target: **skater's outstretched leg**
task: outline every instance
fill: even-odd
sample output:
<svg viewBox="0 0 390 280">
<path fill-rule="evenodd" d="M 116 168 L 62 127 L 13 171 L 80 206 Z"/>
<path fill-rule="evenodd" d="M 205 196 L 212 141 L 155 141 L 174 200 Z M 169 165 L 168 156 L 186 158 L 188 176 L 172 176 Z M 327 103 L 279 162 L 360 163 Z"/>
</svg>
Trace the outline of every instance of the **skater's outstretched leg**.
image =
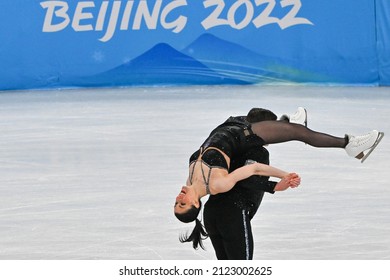
<svg viewBox="0 0 390 280">
<path fill-rule="evenodd" d="M 385 133 L 374 130 L 365 135 L 357 136 L 347 135 L 344 137 L 338 137 L 323 133 L 311 130 L 304 126 L 283 121 L 264 121 L 252 124 L 252 131 L 257 135 L 263 139 L 266 144 L 272 144 L 290 141 L 300 141 L 315 147 L 344 148 L 348 155 L 362 160 L 362 162 L 366 159 L 379 143 L 383 137 Z"/>
<path fill-rule="evenodd" d="M 297 124 L 290 123 L 282 121 L 265 121 L 252 124 L 252 128 L 253 132 L 263 139 L 266 144 L 272 144 L 279 143 L 296 140 L 310 145 L 316 147 L 321 147 L 344 148 L 348 143 L 348 138 L 344 137 L 337 137 L 327 134 L 311 130 L 304 126 Z"/>
</svg>

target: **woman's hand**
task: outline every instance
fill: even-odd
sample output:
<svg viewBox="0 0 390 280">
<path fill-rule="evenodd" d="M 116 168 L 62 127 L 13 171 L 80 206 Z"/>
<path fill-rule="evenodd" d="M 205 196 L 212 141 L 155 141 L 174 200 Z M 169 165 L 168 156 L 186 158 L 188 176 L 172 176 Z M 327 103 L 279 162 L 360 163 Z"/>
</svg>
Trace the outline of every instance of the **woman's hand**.
<svg viewBox="0 0 390 280">
<path fill-rule="evenodd" d="M 289 173 L 289 174 L 283 177 L 280 182 L 277 183 L 274 189 L 274 191 L 283 191 L 289 188 L 289 187 L 294 188 L 298 187 L 300 185 L 301 179 L 299 175 L 295 173 Z"/>
</svg>

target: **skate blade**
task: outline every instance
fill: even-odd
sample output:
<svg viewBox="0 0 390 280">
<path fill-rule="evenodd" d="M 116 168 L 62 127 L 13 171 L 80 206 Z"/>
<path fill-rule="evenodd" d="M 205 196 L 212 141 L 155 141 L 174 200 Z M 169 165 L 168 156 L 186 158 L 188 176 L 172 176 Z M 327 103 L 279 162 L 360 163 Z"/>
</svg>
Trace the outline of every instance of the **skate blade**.
<svg viewBox="0 0 390 280">
<path fill-rule="evenodd" d="M 305 114 L 305 119 L 304 124 L 306 128 L 308 124 L 308 117 L 306 108 L 304 108 Z"/>
<path fill-rule="evenodd" d="M 364 152 L 362 152 L 355 157 L 357 159 L 362 159 L 364 156 Z"/>
<path fill-rule="evenodd" d="M 305 114 L 305 119 L 304 124 L 306 128 L 308 124 L 308 119 L 307 112 L 306 108 L 304 108 Z M 304 144 L 307 145 L 307 143 Z"/>
<path fill-rule="evenodd" d="M 378 137 L 375 143 L 374 144 L 368 151 L 361 159 L 361 163 L 363 163 L 374 150 L 378 145 L 380 143 L 384 136 L 384 132 L 379 132 Z"/>
</svg>

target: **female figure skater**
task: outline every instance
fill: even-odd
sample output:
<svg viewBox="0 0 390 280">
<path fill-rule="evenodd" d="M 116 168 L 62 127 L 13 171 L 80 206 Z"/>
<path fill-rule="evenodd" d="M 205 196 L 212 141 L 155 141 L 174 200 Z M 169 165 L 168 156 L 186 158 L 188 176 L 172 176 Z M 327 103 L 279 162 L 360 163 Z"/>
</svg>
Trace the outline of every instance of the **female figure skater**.
<svg viewBox="0 0 390 280">
<path fill-rule="evenodd" d="M 187 223 L 195 220 L 201 208 L 200 198 L 209 194 L 216 194 L 229 191 L 239 181 L 254 175 L 270 176 L 282 179 L 292 186 L 297 185 L 298 175 L 294 173 L 288 173 L 270 166 L 257 163 L 241 167 L 230 173 L 228 172 L 231 158 L 237 157 L 244 154 L 255 146 L 260 148 L 267 144 L 280 143 L 295 140 L 300 141 L 315 147 L 323 147 L 342 148 L 346 150 L 347 154 L 360 159 L 364 156 L 363 152 L 374 148 L 383 136 L 383 133 L 374 130 L 365 135 L 359 136 L 346 135 L 345 137 L 337 137 L 327 134 L 311 130 L 299 124 L 282 121 L 265 121 L 250 123 L 244 119 L 231 116 L 229 119 L 212 131 L 210 135 L 197 151 L 190 157 L 189 174 L 186 185 L 181 190 L 176 199 L 174 210 L 176 217 L 181 221 Z"/>
</svg>

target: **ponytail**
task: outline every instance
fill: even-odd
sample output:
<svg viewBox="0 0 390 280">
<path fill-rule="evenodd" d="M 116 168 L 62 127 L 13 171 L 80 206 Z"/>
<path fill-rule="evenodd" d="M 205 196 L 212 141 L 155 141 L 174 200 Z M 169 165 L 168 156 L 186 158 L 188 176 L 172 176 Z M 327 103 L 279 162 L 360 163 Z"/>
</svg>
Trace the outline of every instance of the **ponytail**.
<svg viewBox="0 0 390 280">
<path fill-rule="evenodd" d="M 202 242 L 203 240 L 207 239 L 208 235 L 204 227 L 200 221 L 200 220 L 196 218 L 195 222 L 196 222 L 195 228 L 189 236 L 187 234 L 180 236 L 179 240 L 183 243 L 186 242 L 192 242 L 193 244 L 193 248 L 196 249 L 197 249 L 199 245 L 204 251 L 205 249 Z"/>
<path fill-rule="evenodd" d="M 194 247 L 192 248 L 197 249 L 199 245 L 204 251 L 205 249 L 202 242 L 204 240 L 205 240 L 208 236 L 207 232 L 202 224 L 199 219 L 197 219 L 198 216 L 202 206 L 202 203 L 199 199 L 199 209 L 194 206 L 189 210 L 185 213 L 180 214 L 176 213 L 175 214 L 175 215 L 181 222 L 188 223 L 195 221 L 195 227 L 190 235 L 186 234 L 182 234 L 179 238 L 180 242 L 184 243 L 185 242 L 192 242 Z"/>
</svg>

